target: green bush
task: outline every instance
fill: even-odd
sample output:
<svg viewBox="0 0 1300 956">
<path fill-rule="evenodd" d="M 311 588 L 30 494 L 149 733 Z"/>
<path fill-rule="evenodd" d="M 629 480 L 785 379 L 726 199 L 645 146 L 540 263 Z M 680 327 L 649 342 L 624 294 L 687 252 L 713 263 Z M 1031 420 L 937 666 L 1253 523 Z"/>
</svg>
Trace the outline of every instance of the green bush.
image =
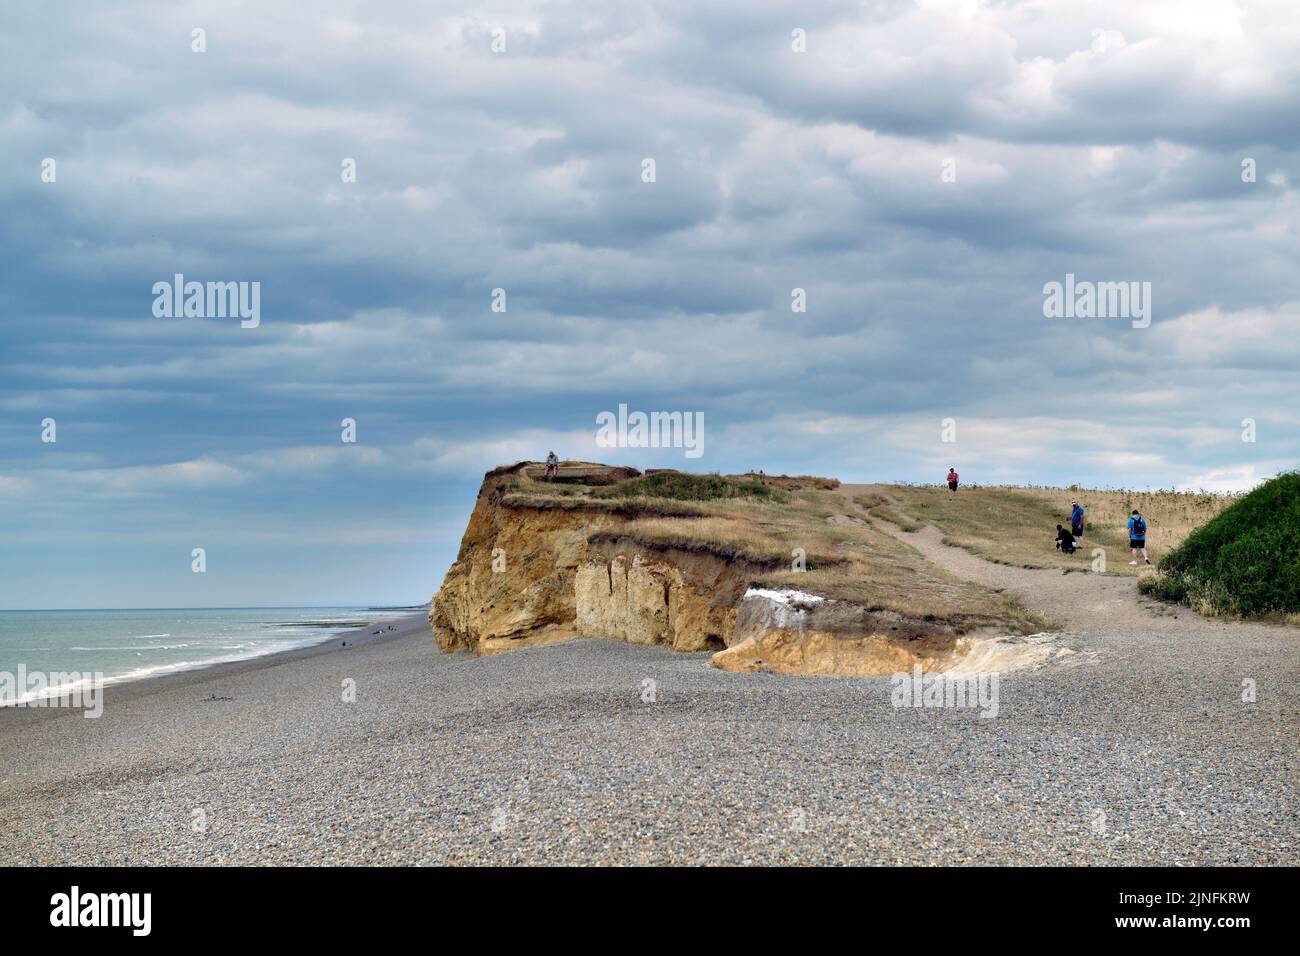
<svg viewBox="0 0 1300 956">
<path fill-rule="evenodd" d="M 625 481 L 596 493 L 600 498 L 656 497 L 680 500 L 702 500 L 746 497 L 765 498 L 781 502 L 786 497 L 773 488 L 758 481 L 726 478 L 718 475 L 703 475 L 681 472 L 665 471 L 646 475 Z"/>
<path fill-rule="evenodd" d="M 1160 560 L 1160 574 L 1143 585 L 1144 593 L 1216 612 L 1252 616 L 1300 612 L 1300 471 L 1281 474 L 1248 494 L 1189 535 L 1179 547 Z"/>
</svg>

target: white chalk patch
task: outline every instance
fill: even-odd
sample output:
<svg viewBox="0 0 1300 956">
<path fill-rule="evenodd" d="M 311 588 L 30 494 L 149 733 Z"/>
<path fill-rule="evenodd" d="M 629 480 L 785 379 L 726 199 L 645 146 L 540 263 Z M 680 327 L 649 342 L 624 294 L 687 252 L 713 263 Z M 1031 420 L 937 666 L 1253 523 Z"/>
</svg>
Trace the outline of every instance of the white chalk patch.
<svg viewBox="0 0 1300 956">
<path fill-rule="evenodd" d="M 963 638 L 958 641 L 955 661 L 951 666 L 938 668 L 946 673 L 955 674 L 997 671 L 1002 672 L 1032 669 L 1055 663 L 1094 663 L 1097 656 L 1094 652 L 1081 652 L 1076 648 L 1067 645 L 1070 636 L 1060 633 L 1044 632 L 1027 636 L 1002 636 L 986 638 Z"/>
<path fill-rule="evenodd" d="M 773 590 L 750 587 L 743 596 L 745 599 L 754 598 L 764 598 L 788 606 L 796 604 L 816 604 L 826 600 L 821 596 L 792 589 Z"/>
</svg>

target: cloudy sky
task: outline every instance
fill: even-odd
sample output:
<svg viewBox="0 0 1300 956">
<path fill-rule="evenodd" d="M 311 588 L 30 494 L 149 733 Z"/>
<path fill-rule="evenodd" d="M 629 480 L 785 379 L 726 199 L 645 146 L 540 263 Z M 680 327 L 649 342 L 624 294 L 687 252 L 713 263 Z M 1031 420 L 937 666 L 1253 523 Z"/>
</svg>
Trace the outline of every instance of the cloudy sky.
<svg viewBox="0 0 1300 956">
<path fill-rule="evenodd" d="M 1293 0 L 725 2 L 423 3 L 124 2 L 110 5 L 50 2 L 9 8 L 0 49 L 0 608 L 413 603 L 428 600 L 453 557 L 482 472 L 500 463 L 557 453 L 637 465 L 826 474 L 857 481 L 937 481 L 952 463 L 969 482 L 1238 489 L 1300 462 L 1300 192 L 1300 23 Z M 597 448 L 596 415 L 618 408 L 704 413 L 704 456 L 687 461 L 681 449 Z M 188 280 L 260 282 L 261 325 L 244 329 L 236 318 L 155 318 L 153 285 L 180 273 Z M 1044 317 L 1044 284 L 1078 281 L 1151 283 L 1151 320 Z M 190 573 L 194 547 L 206 548 L 208 573 Z M 357 420 L 357 443 L 341 441 L 342 419 Z"/>
</svg>

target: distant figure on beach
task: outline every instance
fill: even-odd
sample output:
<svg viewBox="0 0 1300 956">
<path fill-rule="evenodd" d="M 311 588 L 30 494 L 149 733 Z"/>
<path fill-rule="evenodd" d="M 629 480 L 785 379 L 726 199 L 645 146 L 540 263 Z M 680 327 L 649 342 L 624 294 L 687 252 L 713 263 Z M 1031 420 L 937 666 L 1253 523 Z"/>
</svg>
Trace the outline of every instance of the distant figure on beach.
<svg viewBox="0 0 1300 956">
<path fill-rule="evenodd" d="M 959 476 L 954 467 L 950 467 L 947 477 L 948 486 L 951 492 L 956 492 L 959 482 Z"/>
<path fill-rule="evenodd" d="M 1084 516 L 1085 512 L 1077 500 L 1071 500 L 1072 510 L 1070 517 L 1071 529 L 1077 547 L 1080 543 L 1083 536 Z"/>
<path fill-rule="evenodd" d="M 1071 531 L 1067 531 L 1062 525 L 1058 524 L 1057 527 L 1056 548 L 1061 551 L 1067 554 L 1073 554 L 1076 550 L 1075 538 Z"/>
<path fill-rule="evenodd" d="M 550 451 L 546 459 L 545 480 L 550 481 L 556 477 L 558 470 L 558 457 L 554 451 Z"/>
<path fill-rule="evenodd" d="M 1147 524 L 1144 517 L 1135 509 L 1128 520 L 1127 525 L 1129 533 L 1131 553 L 1133 559 L 1128 564 L 1137 565 L 1137 559 L 1139 551 L 1146 564 L 1151 564 L 1146 549 L 1146 538 Z"/>
</svg>

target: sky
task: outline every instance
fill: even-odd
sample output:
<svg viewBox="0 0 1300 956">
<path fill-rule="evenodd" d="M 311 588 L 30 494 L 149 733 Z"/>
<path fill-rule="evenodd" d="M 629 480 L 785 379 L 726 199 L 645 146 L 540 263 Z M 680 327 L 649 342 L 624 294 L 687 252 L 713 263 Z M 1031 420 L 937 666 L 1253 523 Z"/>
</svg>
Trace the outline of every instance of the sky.
<svg viewBox="0 0 1300 956">
<path fill-rule="evenodd" d="M 646 467 L 831 475 L 846 481 L 938 482 L 953 464 L 966 482 L 1238 491 L 1300 463 L 1300 20 L 1292 0 L 833 2 L 314 3 L 125 1 L 108 5 L 52 1 L 7 9 L 0 50 L 0 608 L 414 604 L 428 601 L 453 559 L 483 472 L 499 464 L 558 455 Z M 703 415 L 703 451 L 598 445 L 597 417 L 619 408 Z M 258 317 L 165 315 L 154 284 L 187 281 L 258 283 Z M 1066 280 L 1149 289 L 1148 316 L 1048 316 L 1045 288 Z"/>
</svg>

